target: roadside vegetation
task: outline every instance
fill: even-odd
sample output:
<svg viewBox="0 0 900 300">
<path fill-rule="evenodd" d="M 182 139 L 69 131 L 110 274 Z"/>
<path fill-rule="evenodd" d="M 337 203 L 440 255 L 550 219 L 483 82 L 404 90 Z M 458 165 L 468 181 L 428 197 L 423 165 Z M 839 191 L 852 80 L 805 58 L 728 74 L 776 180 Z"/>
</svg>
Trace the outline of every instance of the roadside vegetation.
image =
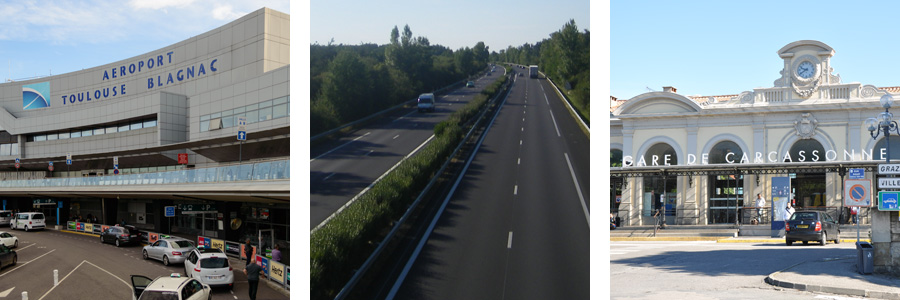
<svg viewBox="0 0 900 300">
<path fill-rule="evenodd" d="M 402 32 L 395 26 L 390 33 L 390 43 L 383 45 L 368 44 L 356 45 L 311 44 L 310 53 L 311 80 L 310 84 L 311 114 L 311 135 L 315 135 L 354 121 L 379 111 L 416 98 L 419 94 L 433 91 L 465 79 L 469 76 L 480 72 L 487 66 L 489 51 L 483 42 L 478 42 L 472 48 L 466 47 L 455 51 L 440 45 L 432 45 L 426 37 L 415 37 L 407 24 Z"/>
<path fill-rule="evenodd" d="M 523 65 L 538 65 L 541 72 L 558 84 L 577 111 L 589 126 L 590 123 L 590 31 L 579 32 L 574 20 L 570 20 L 558 31 L 550 34 L 550 38 L 533 44 L 526 44 L 516 47 L 511 46 L 498 52 L 491 53 L 490 57 L 492 61 L 508 62 Z"/>
</svg>

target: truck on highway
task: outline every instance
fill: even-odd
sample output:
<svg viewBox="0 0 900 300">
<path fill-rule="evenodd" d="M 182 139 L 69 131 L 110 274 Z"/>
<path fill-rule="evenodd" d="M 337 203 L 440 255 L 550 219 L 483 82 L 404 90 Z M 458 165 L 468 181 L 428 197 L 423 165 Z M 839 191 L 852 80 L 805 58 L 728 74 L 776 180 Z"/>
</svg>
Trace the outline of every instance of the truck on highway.
<svg viewBox="0 0 900 300">
<path fill-rule="evenodd" d="M 530 65 L 529 68 L 529 73 L 531 78 L 537 78 L 538 76 L 538 66 L 536 65 Z"/>
</svg>

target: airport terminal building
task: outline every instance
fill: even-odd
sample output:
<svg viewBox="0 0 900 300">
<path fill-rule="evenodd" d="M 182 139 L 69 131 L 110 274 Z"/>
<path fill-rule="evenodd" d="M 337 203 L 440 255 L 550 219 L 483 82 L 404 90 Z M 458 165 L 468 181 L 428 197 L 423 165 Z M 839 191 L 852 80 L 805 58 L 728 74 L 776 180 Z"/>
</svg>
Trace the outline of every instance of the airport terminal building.
<svg viewBox="0 0 900 300">
<path fill-rule="evenodd" d="M 885 155 L 900 163 L 900 137 L 893 133 L 889 153 L 884 133 L 874 139 L 866 124 L 867 118 L 878 117 L 884 110 L 879 100 L 886 94 L 900 100 L 900 87 L 879 87 L 857 82 L 846 82 L 830 67 L 834 49 L 819 41 L 803 40 L 791 43 L 778 50 L 776 59 L 783 62 L 783 70 L 772 70 L 776 76 L 772 87 L 754 89 L 724 96 L 687 96 L 679 94 L 674 87 L 665 87 L 664 91 L 643 93 L 622 103 L 611 113 L 611 211 L 619 216 L 622 226 L 648 225 L 656 223 L 655 212 L 665 209 L 666 223 L 674 225 L 749 224 L 754 215 L 756 195 L 760 193 L 770 207 L 774 197 L 785 197 L 800 209 L 824 210 L 846 223 L 850 211 L 844 204 L 844 180 L 856 178 L 870 180 L 873 205 L 877 199 L 877 165 L 885 162 Z M 789 190 L 780 195 L 773 195 L 773 179 L 789 178 Z M 863 208 L 860 213 L 864 216 L 875 215 L 876 208 Z"/>
<path fill-rule="evenodd" d="M 290 15 L 263 8 L 213 30 L 144 54 L 76 72 L 22 81 L 11 81 L 0 84 L 0 199 L 5 210 L 42 211 L 48 216 L 48 225 L 65 224 L 66 220 L 95 218 L 102 224 L 126 223 L 157 232 L 206 236 L 234 240 L 257 235 L 259 230 L 267 230 L 279 240 L 288 240 L 289 221 L 290 85 Z M 166 216 L 165 207 L 176 206 L 175 217 Z"/>
</svg>

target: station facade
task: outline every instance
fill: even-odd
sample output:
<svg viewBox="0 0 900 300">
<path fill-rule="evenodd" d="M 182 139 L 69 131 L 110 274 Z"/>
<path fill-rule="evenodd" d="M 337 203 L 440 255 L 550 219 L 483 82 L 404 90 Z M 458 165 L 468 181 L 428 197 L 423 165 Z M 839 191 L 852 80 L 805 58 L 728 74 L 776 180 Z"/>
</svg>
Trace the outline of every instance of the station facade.
<svg viewBox="0 0 900 300">
<path fill-rule="evenodd" d="M 175 44 L 119 61 L 71 73 L 0 84 L 0 181 L 32 182 L 46 179 L 99 177 L 102 186 L 105 179 L 136 174 L 160 174 L 159 178 L 209 170 L 229 170 L 227 166 L 250 166 L 249 172 L 264 172 L 252 168 L 254 163 L 267 162 L 265 172 L 271 172 L 269 165 L 280 165 L 280 176 L 266 177 L 281 181 L 280 186 L 289 187 L 289 173 L 283 173 L 289 163 L 290 121 L 290 15 L 266 8 L 262 8 L 225 25 Z M 259 229 L 268 229 L 280 240 L 288 240 L 289 188 L 265 191 L 266 196 L 250 193 L 222 191 L 205 195 L 188 190 L 216 189 L 229 183 L 216 183 L 215 179 L 203 183 L 172 185 L 171 190 L 150 193 L 132 192 L 120 188 L 115 192 L 106 192 L 100 187 L 81 193 L 44 188 L 25 192 L 13 187 L 0 189 L 4 208 L 22 211 L 40 210 L 47 214 L 51 225 L 78 218 L 104 224 L 127 223 L 149 230 L 240 240 L 257 234 Z M 164 206 L 177 206 L 177 217 L 163 217 Z M 246 184 L 245 190 L 255 190 L 254 184 Z"/>
</svg>

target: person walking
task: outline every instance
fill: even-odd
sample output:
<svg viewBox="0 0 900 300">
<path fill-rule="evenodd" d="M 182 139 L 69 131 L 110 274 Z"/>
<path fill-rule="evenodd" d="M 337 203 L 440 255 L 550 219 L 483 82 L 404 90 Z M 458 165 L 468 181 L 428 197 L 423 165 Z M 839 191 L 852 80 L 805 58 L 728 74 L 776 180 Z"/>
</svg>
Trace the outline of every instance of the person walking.
<svg viewBox="0 0 900 300">
<path fill-rule="evenodd" d="M 859 208 L 855 206 L 854 206 L 850 208 L 851 219 L 853 224 L 857 224 L 858 222 L 858 214 Z"/>
<path fill-rule="evenodd" d="M 788 202 L 786 207 L 785 212 L 783 216 L 784 217 L 784 221 L 788 221 L 791 217 L 795 211 L 790 202 Z"/>
<path fill-rule="evenodd" d="M 764 198 L 763 197 L 762 198 L 760 193 L 757 193 L 757 198 L 755 203 L 757 215 L 756 219 L 759 224 L 762 220 L 761 216 L 764 206 L 765 208 L 766 203 Z"/>
<path fill-rule="evenodd" d="M 244 253 L 247 260 L 246 265 L 250 265 L 253 260 L 254 262 L 253 255 L 253 251 L 250 238 L 246 238 L 244 246 Z"/>
<path fill-rule="evenodd" d="M 249 287 L 249 296 L 251 300 L 255 300 L 258 289 L 259 281 L 261 276 L 265 277 L 262 267 L 256 263 L 252 263 L 247 265 L 243 272 L 247 276 Z"/>
</svg>

